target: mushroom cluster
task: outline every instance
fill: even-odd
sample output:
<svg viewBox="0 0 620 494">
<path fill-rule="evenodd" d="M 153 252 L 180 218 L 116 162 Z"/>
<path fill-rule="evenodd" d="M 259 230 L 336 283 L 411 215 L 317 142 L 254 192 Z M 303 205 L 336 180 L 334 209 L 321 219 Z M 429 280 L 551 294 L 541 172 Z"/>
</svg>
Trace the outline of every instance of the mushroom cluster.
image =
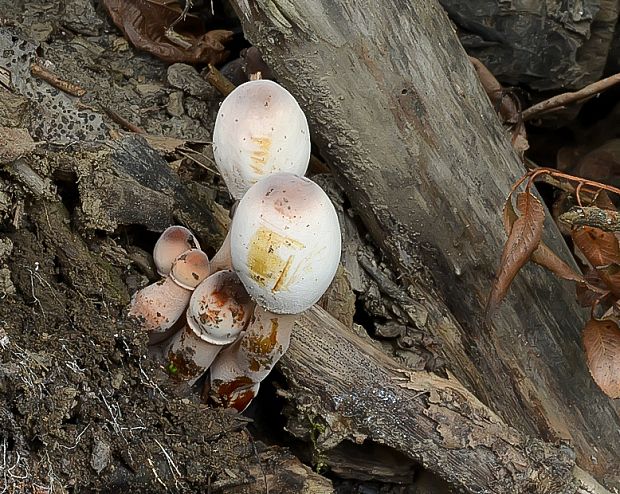
<svg viewBox="0 0 620 494">
<path fill-rule="evenodd" d="M 163 343 L 166 366 L 173 378 L 195 384 L 208 369 L 205 393 L 224 406 L 243 411 L 256 395 L 261 382 L 288 348 L 291 333 L 297 316 L 317 302 L 333 280 L 340 260 L 341 237 L 337 214 L 329 198 L 317 184 L 303 176 L 308 166 L 310 151 L 310 139 L 305 115 L 291 94 L 273 81 L 257 80 L 240 85 L 222 103 L 215 125 L 213 148 L 217 166 L 231 194 L 238 202 L 226 240 L 210 263 L 191 233 L 183 227 L 173 226 L 165 231 L 155 246 L 154 259 L 162 280 L 139 291 L 131 302 L 130 314 L 140 319 L 152 343 Z"/>
</svg>

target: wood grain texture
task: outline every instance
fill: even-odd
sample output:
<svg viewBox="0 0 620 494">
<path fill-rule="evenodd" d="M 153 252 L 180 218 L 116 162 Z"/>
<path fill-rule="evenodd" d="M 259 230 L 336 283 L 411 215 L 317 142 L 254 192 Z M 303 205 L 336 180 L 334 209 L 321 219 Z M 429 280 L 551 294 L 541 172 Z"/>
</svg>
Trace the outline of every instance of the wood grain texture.
<svg viewBox="0 0 620 494">
<path fill-rule="evenodd" d="M 505 423 L 454 378 L 444 379 L 427 372 L 407 372 L 381 351 L 349 330 L 319 307 L 314 305 L 297 321 L 289 350 L 280 361 L 280 367 L 291 384 L 289 396 L 296 409 L 322 433 L 314 441 L 317 448 L 329 449 L 344 440 L 359 444 L 368 441 L 385 445 L 407 455 L 452 484 L 468 492 L 485 493 L 565 493 L 608 492 L 592 479 L 583 477 L 583 472 L 575 466 L 573 453 L 567 445 L 552 445 L 520 433 Z"/>
<path fill-rule="evenodd" d="M 513 181 L 523 172 L 447 18 L 437 2 L 369 1 L 236 0 L 247 37 L 260 48 L 281 82 L 297 97 L 308 116 L 315 141 L 378 245 L 429 313 L 425 328 L 442 342 L 454 374 L 514 427 L 549 440 L 566 439 L 574 446 L 580 466 L 619 487 L 620 421 L 616 406 L 598 390 L 588 374 L 579 336 L 585 316 L 574 300 L 572 284 L 560 281 L 536 267 L 528 267 L 518 277 L 490 327 L 483 322 L 484 305 L 505 238 L 501 222 L 502 205 Z M 568 252 L 556 228 L 548 221 L 544 243 L 565 257 Z"/>
</svg>

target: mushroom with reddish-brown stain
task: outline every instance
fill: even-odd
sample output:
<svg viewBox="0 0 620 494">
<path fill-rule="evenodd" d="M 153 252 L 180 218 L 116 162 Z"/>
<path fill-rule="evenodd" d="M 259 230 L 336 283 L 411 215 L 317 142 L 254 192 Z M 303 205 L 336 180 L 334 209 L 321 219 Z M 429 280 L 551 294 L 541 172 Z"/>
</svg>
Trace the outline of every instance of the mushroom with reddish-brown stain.
<svg viewBox="0 0 620 494">
<path fill-rule="evenodd" d="M 287 350 L 289 345 L 291 332 L 298 315 L 287 315 L 275 314 L 257 306 L 246 330 L 242 337 L 233 344 L 223 350 L 212 365 L 210 372 L 210 383 L 211 395 L 224 406 L 242 411 L 252 400 L 246 400 L 251 393 L 254 397 L 258 391 L 260 384 L 270 372 L 275 364 Z"/>
<path fill-rule="evenodd" d="M 210 276 L 196 288 L 190 299 L 187 311 L 187 325 L 183 330 L 173 336 L 164 351 L 164 356 L 167 361 L 167 367 L 171 375 L 177 379 L 187 381 L 190 385 L 196 382 L 209 367 L 224 346 L 234 342 L 249 320 L 253 310 L 254 304 L 235 273 L 231 271 L 220 271 Z"/>
<path fill-rule="evenodd" d="M 232 264 L 248 292 L 258 304 L 247 329 L 240 339 L 220 353 L 210 367 L 210 395 L 226 406 L 241 410 L 249 404 L 248 397 L 257 393 L 260 384 L 288 348 L 292 329 L 298 314 L 310 307 L 321 297 L 333 279 L 340 259 L 341 239 L 338 219 L 331 201 L 318 185 L 308 179 L 285 173 L 279 173 L 264 178 L 251 187 L 239 203 L 231 228 L 230 241 Z"/>
</svg>

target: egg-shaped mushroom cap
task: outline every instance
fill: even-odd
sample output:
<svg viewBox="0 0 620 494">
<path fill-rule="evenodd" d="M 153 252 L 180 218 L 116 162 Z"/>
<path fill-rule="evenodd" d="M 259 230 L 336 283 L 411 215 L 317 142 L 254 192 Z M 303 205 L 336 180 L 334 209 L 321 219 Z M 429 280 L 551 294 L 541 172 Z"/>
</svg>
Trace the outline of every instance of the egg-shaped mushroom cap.
<svg viewBox="0 0 620 494">
<path fill-rule="evenodd" d="M 200 249 L 200 246 L 196 238 L 190 230 L 180 225 L 173 225 L 165 230 L 156 242 L 153 253 L 153 257 L 158 273 L 162 276 L 166 276 L 169 274 L 173 261 L 182 253 L 190 249 Z"/>
<path fill-rule="evenodd" d="M 213 133 L 213 153 L 218 168 L 232 196 L 236 199 L 240 199 L 250 186 L 264 176 L 279 172 L 289 172 L 302 175 L 307 171 L 310 155 L 310 137 L 306 117 L 294 97 L 280 85 L 270 80 L 256 80 L 242 84 L 230 93 L 223 102 L 218 112 Z"/>
<path fill-rule="evenodd" d="M 198 286 L 192 295 L 187 312 L 187 323 L 197 336 L 210 343 L 221 345 L 232 343 L 247 324 L 253 312 L 254 304 L 237 275 L 232 271 L 220 271 L 210 276 Z"/>
<path fill-rule="evenodd" d="M 251 187 L 240 202 L 232 222 L 230 242 L 233 267 L 252 298 L 262 307 L 273 312 L 283 314 L 298 314 L 317 302 L 330 284 L 337 270 L 341 251 L 341 235 L 337 214 L 329 198 L 321 188 L 309 179 L 286 173 L 278 173 L 264 178 Z"/>
<path fill-rule="evenodd" d="M 210 275 L 210 266 L 208 256 L 202 251 L 198 249 L 190 249 L 178 256 L 173 263 L 170 272 L 171 279 L 180 286 L 189 290 L 193 290 L 204 280 Z"/>
</svg>

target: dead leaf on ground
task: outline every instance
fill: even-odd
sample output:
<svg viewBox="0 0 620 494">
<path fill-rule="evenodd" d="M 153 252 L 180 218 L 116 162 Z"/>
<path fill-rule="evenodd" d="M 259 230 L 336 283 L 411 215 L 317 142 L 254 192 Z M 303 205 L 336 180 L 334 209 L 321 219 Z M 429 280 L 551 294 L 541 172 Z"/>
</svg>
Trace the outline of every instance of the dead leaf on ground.
<svg viewBox="0 0 620 494">
<path fill-rule="evenodd" d="M 204 63 L 218 64 L 224 61 L 229 56 L 224 44 L 232 38 L 233 32 L 225 30 L 215 30 L 206 32 L 202 21 L 195 16 L 189 15 L 174 26 L 174 36 L 178 38 L 174 43 L 167 34 L 167 28 L 181 16 L 182 10 L 178 3 L 164 3 L 145 0 L 102 0 L 113 21 L 136 48 L 146 51 L 163 60 L 169 62 Z"/>
<path fill-rule="evenodd" d="M 573 173 L 584 178 L 601 182 L 616 186 L 620 185 L 620 139 L 610 139 L 602 145 L 589 152 L 580 158 Z"/>
<path fill-rule="evenodd" d="M 529 192 L 518 193 L 517 200 L 517 209 L 521 215 L 515 219 L 503 250 L 498 273 L 492 287 L 487 306 L 487 316 L 491 315 L 494 310 L 505 296 L 509 287 L 517 273 L 529 259 L 540 243 L 542 235 L 545 212 L 542 203 Z M 515 213 L 514 209 L 510 212 L 512 205 L 508 199 L 504 212 L 504 223 L 509 225 L 511 215 Z"/>
<path fill-rule="evenodd" d="M 615 399 L 620 397 L 620 329 L 614 321 L 610 320 L 601 320 L 591 319 L 584 329 L 582 337 L 587 359 L 588 366 L 591 374 L 594 380 L 601 389 L 610 397 Z"/>
<path fill-rule="evenodd" d="M 620 296 L 620 246 L 614 233 L 606 232 L 597 228 L 586 226 L 582 226 L 573 230 L 572 234 L 572 238 L 576 246 L 584 257 L 595 269 L 601 279 L 616 296 Z"/>
</svg>

